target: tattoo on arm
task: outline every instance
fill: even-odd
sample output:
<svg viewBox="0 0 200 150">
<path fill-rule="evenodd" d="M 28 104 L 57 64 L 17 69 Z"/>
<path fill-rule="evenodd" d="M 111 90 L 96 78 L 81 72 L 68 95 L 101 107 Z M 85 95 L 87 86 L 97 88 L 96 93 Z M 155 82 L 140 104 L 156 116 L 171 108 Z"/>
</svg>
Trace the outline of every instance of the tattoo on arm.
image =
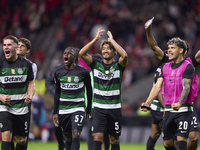
<svg viewBox="0 0 200 150">
<path fill-rule="evenodd" d="M 187 97 L 190 91 L 190 89 L 192 81 L 193 80 L 189 79 L 184 78 L 183 81 L 182 85 L 183 83 L 183 90 L 181 94 L 181 96 L 179 102 L 181 104 L 181 106 Z"/>
</svg>

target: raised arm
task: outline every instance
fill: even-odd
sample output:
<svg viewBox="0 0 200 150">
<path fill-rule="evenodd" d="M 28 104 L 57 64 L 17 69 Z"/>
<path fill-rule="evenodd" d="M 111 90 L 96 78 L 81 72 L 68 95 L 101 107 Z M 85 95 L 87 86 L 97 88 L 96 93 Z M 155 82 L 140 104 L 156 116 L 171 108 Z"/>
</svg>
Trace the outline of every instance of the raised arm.
<svg viewBox="0 0 200 150">
<path fill-rule="evenodd" d="M 158 47 L 157 43 L 154 37 L 153 36 L 151 31 L 152 25 L 151 25 L 147 28 L 146 29 L 146 34 L 148 42 L 149 45 L 155 54 L 158 59 L 161 60 L 162 60 L 163 56 L 164 56 L 164 52 L 159 48 L 161 47 Z M 149 20 L 145 23 L 145 27 L 147 25 L 150 20 Z"/>
<path fill-rule="evenodd" d="M 102 35 L 102 32 L 106 31 L 105 30 L 101 28 L 99 28 L 94 39 L 82 48 L 79 53 L 80 57 L 84 60 L 87 65 L 90 65 L 92 63 L 93 59 L 92 58 L 88 53 L 88 52 L 90 49 L 94 44 L 95 43 L 99 40 Z"/>
<path fill-rule="evenodd" d="M 109 35 L 108 42 L 109 40 L 119 54 L 120 56 L 119 60 L 119 64 L 123 67 L 125 67 L 127 64 L 128 60 L 128 56 L 125 50 L 114 40 L 112 35 L 110 31 L 107 31 L 108 37 Z"/>
</svg>

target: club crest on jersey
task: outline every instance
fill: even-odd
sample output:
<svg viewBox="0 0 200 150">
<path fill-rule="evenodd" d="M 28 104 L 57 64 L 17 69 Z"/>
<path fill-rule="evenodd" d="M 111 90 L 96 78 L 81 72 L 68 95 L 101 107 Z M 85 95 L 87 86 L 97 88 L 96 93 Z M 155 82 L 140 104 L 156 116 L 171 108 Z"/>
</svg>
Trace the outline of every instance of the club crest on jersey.
<svg viewBox="0 0 200 150">
<path fill-rule="evenodd" d="M 115 70 L 112 66 L 110 69 L 111 74 L 112 73 L 114 73 L 114 69 Z"/>
<path fill-rule="evenodd" d="M 71 82 L 71 77 L 68 77 L 67 81 L 70 82 Z"/>
<path fill-rule="evenodd" d="M 23 74 L 23 71 L 20 67 L 18 70 L 18 74 Z"/>
<path fill-rule="evenodd" d="M 105 74 L 109 74 L 109 70 L 107 70 L 106 69 Z"/>
<path fill-rule="evenodd" d="M 15 69 L 11 69 L 11 74 L 15 74 Z"/>
<path fill-rule="evenodd" d="M 75 83 L 78 83 L 79 82 L 79 78 L 77 77 L 75 77 L 74 80 Z"/>
</svg>

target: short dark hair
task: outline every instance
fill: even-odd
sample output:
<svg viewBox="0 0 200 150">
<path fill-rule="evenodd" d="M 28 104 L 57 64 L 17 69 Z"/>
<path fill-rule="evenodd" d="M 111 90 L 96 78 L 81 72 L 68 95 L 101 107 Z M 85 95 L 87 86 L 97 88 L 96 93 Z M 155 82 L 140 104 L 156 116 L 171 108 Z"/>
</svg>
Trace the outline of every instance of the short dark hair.
<svg viewBox="0 0 200 150">
<path fill-rule="evenodd" d="M 80 49 L 76 47 L 68 47 L 65 49 L 69 49 L 73 51 L 73 55 L 75 56 L 75 63 L 78 64 L 78 59 L 79 61 L 78 57 L 79 59 L 79 53 Z"/>
<path fill-rule="evenodd" d="M 102 50 L 104 44 L 108 44 L 109 45 L 111 50 L 115 51 L 115 49 L 111 42 L 107 41 L 108 40 L 103 40 L 101 44 L 100 45 L 100 50 Z"/>
<path fill-rule="evenodd" d="M 18 46 L 19 42 L 19 41 L 15 36 L 11 35 L 7 35 L 4 39 L 3 37 L 3 41 L 7 39 L 13 40 L 15 44 L 16 43 Z"/>
<path fill-rule="evenodd" d="M 31 43 L 27 38 L 21 38 L 20 37 L 19 42 L 21 42 L 26 45 L 27 49 L 30 50 L 32 48 Z"/>
<path fill-rule="evenodd" d="M 190 49 L 187 47 L 187 45 L 184 40 L 183 40 L 178 37 L 175 37 L 171 39 L 167 42 L 167 45 L 171 45 L 174 44 L 178 46 L 179 48 L 183 48 L 183 55 L 186 54 L 184 53 Z"/>
<path fill-rule="evenodd" d="M 75 56 L 76 54 L 75 58 L 76 57 L 75 63 L 78 64 L 79 58 L 78 60 L 79 56 L 79 53 L 80 49 L 76 47 L 72 47 L 76 52 Z"/>
<path fill-rule="evenodd" d="M 187 49 L 186 47 L 187 54 L 189 51 L 189 45 L 187 41 L 183 40 L 185 42 Z"/>
</svg>

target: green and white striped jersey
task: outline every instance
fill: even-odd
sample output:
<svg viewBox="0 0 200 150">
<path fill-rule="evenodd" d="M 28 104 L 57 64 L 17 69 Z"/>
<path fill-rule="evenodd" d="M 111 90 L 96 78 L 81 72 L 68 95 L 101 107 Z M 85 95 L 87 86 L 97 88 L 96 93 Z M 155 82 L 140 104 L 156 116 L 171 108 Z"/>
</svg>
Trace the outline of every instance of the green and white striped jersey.
<svg viewBox="0 0 200 150">
<path fill-rule="evenodd" d="M 28 103 L 27 105 L 24 101 L 27 94 L 28 82 L 29 81 L 33 80 L 34 78 L 32 67 L 32 65 L 29 61 L 24 58 L 20 56 L 18 56 L 17 60 L 13 62 L 11 62 L 7 61 L 4 57 L 0 59 L 0 94 L 5 95 L 9 95 L 11 98 L 10 104 L 7 105 L 0 101 L 0 111 L 7 111 L 13 114 L 18 115 L 22 115 L 28 113 Z"/>
<path fill-rule="evenodd" d="M 106 109 L 114 109 L 121 108 L 121 86 L 123 73 L 125 68 L 120 65 L 119 65 L 118 61 L 114 61 L 110 64 L 105 64 L 102 60 L 100 61 L 96 59 L 93 59 L 93 61 L 91 65 L 89 66 L 91 67 L 94 79 L 94 89 L 93 94 L 94 92 L 93 106 L 96 107 Z"/>
<path fill-rule="evenodd" d="M 60 100 L 59 109 L 59 113 L 57 114 L 68 114 L 73 113 L 77 111 L 85 111 L 85 84 L 86 82 L 90 82 L 91 85 L 91 82 L 90 75 L 88 70 L 78 65 L 72 70 L 67 70 L 64 65 L 61 67 L 55 72 L 56 86 L 57 93 L 61 93 L 60 94 L 59 102 Z"/>
</svg>

